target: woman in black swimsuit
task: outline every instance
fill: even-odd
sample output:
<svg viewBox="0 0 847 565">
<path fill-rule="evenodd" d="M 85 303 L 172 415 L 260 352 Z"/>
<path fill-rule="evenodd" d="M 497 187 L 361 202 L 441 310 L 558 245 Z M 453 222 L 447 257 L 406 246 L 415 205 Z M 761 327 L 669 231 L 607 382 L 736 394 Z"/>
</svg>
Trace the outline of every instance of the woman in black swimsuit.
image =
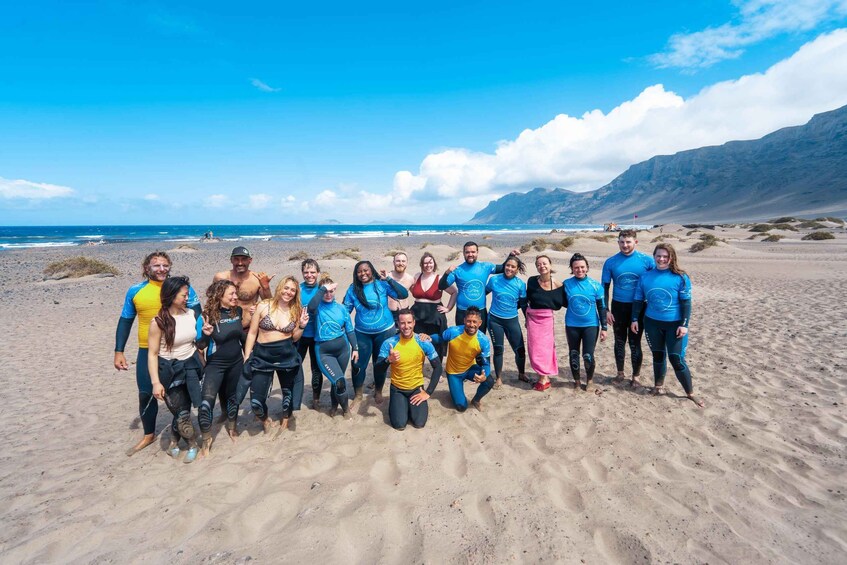
<svg viewBox="0 0 847 565">
<path fill-rule="evenodd" d="M 279 282 L 272 298 L 260 302 L 252 319 L 244 350 L 245 369 L 239 382 L 237 397 L 238 406 L 246 394 L 247 388 L 251 387 L 251 408 L 267 434 L 272 426 L 267 407 L 267 401 L 273 382 L 273 372 L 277 373 L 282 391 L 282 413 L 279 433 L 287 428 L 293 405 L 293 385 L 301 364 L 301 358 L 294 343 L 301 335 L 309 319 L 307 310 L 301 307 L 299 282 L 293 277 L 287 276 Z"/>
</svg>

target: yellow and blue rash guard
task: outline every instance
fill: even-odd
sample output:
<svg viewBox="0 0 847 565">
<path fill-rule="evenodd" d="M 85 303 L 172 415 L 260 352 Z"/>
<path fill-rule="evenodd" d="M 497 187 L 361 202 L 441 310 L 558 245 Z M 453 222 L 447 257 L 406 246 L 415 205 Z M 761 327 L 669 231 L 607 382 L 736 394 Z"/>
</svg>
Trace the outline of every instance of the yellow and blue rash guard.
<svg viewBox="0 0 847 565">
<path fill-rule="evenodd" d="M 472 336 L 467 334 L 464 330 L 464 326 L 452 326 L 443 332 L 432 336 L 433 344 L 448 342 L 447 364 L 445 370 L 447 374 L 462 374 L 478 363 L 478 358 L 481 357 L 481 366 L 486 376 L 490 375 L 490 364 L 489 360 L 491 350 L 490 339 L 484 334 L 478 331 Z"/>
<path fill-rule="evenodd" d="M 135 317 L 139 317 L 138 336 L 138 347 L 144 349 L 148 348 L 148 333 L 150 324 L 161 308 L 161 292 L 162 282 L 146 280 L 131 287 L 127 292 L 116 334 L 116 352 L 123 352 Z M 196 312 L 199 320 L 200 314 L 200 301 L 194 289 L 189 286 L 188 307 Z"/>
<path fill-rule="evenodd" d="M 390 364 L 391 370 L 391 384 L 400 390 L 408 391 L 424 386 L 423 365 L 426 358 L 432 361 L 438 359 L 438 355 L 431 343 L 422 341 L 417 335 L 407 339 L 403 338 L 398 334 L 385 340 L 380 348 L 379 360 L 387 360 L 392 349 L 396 350 L 400 355 L 399 361 Z"/>
</svg>

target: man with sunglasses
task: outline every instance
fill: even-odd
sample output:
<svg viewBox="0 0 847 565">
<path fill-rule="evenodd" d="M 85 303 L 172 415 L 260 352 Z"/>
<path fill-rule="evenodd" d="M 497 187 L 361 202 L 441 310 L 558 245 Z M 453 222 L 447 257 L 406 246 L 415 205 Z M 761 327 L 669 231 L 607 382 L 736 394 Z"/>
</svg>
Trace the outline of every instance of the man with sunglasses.
<svg viewBox="0 0 847 565">
<path fill-rule="evenodd" d="M 152 393 L 152 384 L 147 367 L 148 335 L 150 324 L 161 308 L 160 292 L 163 283 L 168 277 L 172 266 L 169 255 L 162 251 L 156 251 L 146 256 L 142 264 L 144 281 L 132 286 L 127 292 L 122 312 L 117 326 L 114 365 L 118 371 L 128 370 L 128 364 L 124 352 L 135 317 L 139 317 L 138 336 L 138 352 L 136 362 L 136 380 L 139 393 L 139 410 L 144 436 L 138 443 L 127 451 L 127 455 L 131 456 L 155 441 L 155 425 L 158 412 L 158 404 L 154 399 Z M 189 286 L 188 307 L 194 310 L 199 318 L 201 312 L 200 301 L 194 289 Z"/>
</svg>

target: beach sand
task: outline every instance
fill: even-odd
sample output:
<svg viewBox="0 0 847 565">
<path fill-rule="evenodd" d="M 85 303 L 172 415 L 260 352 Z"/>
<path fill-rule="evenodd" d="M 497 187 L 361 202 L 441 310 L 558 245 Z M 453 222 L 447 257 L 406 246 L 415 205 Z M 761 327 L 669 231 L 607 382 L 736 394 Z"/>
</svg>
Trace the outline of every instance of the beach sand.
<svg viewBox="0 0 847 565">
<path fill-rule="evenodd" d="M 141 437 L 134 370 L 118 373 L 112 366 L 115 328 L 127 287 L 140 280 L 141 257 L 156 247 L 149 243 L 9 251 L 0 255 L 3 339 L 0 472 L 0 560 L 4 563 L 86 562 L 145 563 L 446 563 L 552 562 L 577 563 L 847 563 L 847 378 L 847 304 L 847 233 L 829 242 L 801 242 L 795 232 L 773 245 L 750 239 L 746 229 L 700 230 L 728 240 L 695 255 L 685 251 L 699 235 L 679 225 L 640 233 L 640 250 L 650 253 L 654 236 L 669 235 L 693 281 L 694 297 L 688 360 L 705 410 L 686 400 L 671 371 L 666 380 L 670 394 L 662 399 L 610 383 L 615 371 L 611 337 L 597 348 L 599 395 L 571 390 L 562 325 L 557 328 L 561 372 L 552 389 L 542 394 L 517 381 L 513 357 L 507 347 L 503 387 L 486 396 L 483 412 L 452 410 L 445 381 L 435 392 L 426 429 L 396 432 L 387 424 L 387 403 L 378 409 L 369 395 L 350 421 L 311 410 L 309 388 L 294 429 L 275 440 L 262 434 L 245 401 L 239 421 L 242 435 L 234 445 L 218 426 L 211 456 L 187 466 L 165 454 L 171 413 L 160 406 L 157 443 L 130 458 L 123 452 Z M 287 258 L 302 250 L 319 259 L 330 250 L 356 247 L 379 268 L 390 268 L 389 248 L 406 250 L 414 273 L 424 243 L 430 241 L 442 271 L 467 237 L 455 235 L 351 240 L 315 240 L 304 243 L 250 242 L 255 269 L 278 275 L 299 274 L 299 263 Z M 201 295 L 215 272 L 227 267 L 231 245 L 223 242 L 172 252 L 174 274 L 187 274 Z M 41 282 L 41 271 L 50 261 L 79 254 L 100 258 L 120 268 L 118 277 Z M 567 252 L 549 252 L 560 279 L 568 276 L 566 260 L 576 250 L 589 256 L 592 276 L 599 279 L 603 259 L 618 251 L 615 242 L 580 237 Z M 483 257 L 499 257 L 532 237 L 498 235 L 478 242 L 492 247 Z M 352 276 L 352 258 L 319 261 L 345 289 Z M 652 383 L 652 366 L 647 352 L 641 382 Z M 270 401 L 272 417 L 280 414 L 278 384 Z M 126 357 L 135 362 L 135 326 Z"/>
</svg>

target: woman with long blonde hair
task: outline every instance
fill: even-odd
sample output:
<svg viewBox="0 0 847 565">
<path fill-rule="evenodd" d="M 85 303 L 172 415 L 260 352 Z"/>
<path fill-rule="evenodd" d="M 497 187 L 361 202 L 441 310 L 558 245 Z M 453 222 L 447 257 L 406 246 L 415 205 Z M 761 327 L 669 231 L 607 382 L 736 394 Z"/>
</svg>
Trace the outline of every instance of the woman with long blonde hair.
<svg viewBox="0 0 847 565">
<path fill-rule="evenodd" d="M 245 369 L 239 382 L 236 401 L 238 406 L 246 394 L 247 388 L 251 387 L 251 407 L 257 418 L 262 422 L 265 432 L 269 432 L 272 425 L 268 412 L 267 401 L 273 382 L 273 375 L 276 371 L 282 391 L 282 410 L 279 433 L 287 429 L 293 406 L 293 386 L 301 365 L 301 358 L 294 344 L 301 335 L 308 321 L 308 312 L 300 306 L 300 285 L 293 276 L 286 276 L 277 285 L 273 297 L 260 302 L 252 319 L 244 350 Z"/>
</svg>

